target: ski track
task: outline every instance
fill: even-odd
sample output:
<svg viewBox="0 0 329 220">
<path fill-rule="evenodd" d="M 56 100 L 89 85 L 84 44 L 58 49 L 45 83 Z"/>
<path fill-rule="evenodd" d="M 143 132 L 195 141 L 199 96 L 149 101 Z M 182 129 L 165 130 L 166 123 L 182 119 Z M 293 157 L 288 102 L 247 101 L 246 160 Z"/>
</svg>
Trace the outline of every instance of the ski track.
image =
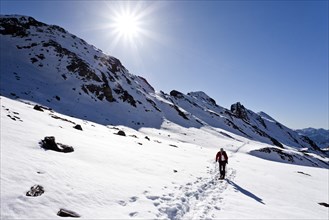
<svg viewBox="0 0 329 220">
<path fill-rule="evenodd" d="M 209 177 L 199 177 L 193 182 L 188 183 L 175 188 L 179 189 L 179 194 L 175 195 L 174 193 L 165 194 L 161 196 L 146 196 L 147 199 L 152 200 L 153 204 L 159 211 L 156 215 L 157 218 L 162 219 L 178 220 L 179 219 L 211 219 L 215 218 L 214 212 L 219 212 L 221 209 L 220 205 L 223 204 L 223 197 L 220 195 L 228 188 L 228 180 L 233 181 L 237 171 L 232 168 L 227 168 L 226 180 L 219 180 L 219 174 L 215 172 L 217 170 L 208 168 Z"/>
</svg>

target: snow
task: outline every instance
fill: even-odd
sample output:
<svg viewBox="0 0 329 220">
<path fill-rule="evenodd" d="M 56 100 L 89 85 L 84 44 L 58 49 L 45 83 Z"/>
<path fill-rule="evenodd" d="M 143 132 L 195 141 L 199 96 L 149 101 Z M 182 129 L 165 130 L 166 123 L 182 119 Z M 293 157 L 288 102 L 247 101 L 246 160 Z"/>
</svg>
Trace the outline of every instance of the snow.
<svg viewBox="0 0 329 220">
<path fill-rule="evenodd" d="M 98 49 L 59 27 L 44 25 L 37 27 L 32 25 L 28 30 L 28 36 L 20 37 L 1 35 L 1 78 L 0 82 L 1 104 L 1 219 L 59 219 L 57 212 L 63 208 L 76 212 L 84 219 L 280 219 L 328 219 L 328 208 L 317 203 L 329 203 L 328 193 L 328 157 L 315 149 L 294 131 L 282 125 L 265 113 L 255 113 L 248 109 L 244 110 L 249 121 L 216 104 L 214 100 L 201 91 L 173 96 L 157 91 L 142 78 L 131 74 L 122 66 L 116 71 L 111 68 L 115 58 L 104 54 Z M 82 86 L 107 84 L 112 90 L 120 88 L 136 100 L 136 107 L 120 99 L 121 92 L 114 93 L 115 102 L 99 99 L 95 93 L 83 91 Z M 63 153 L 41 149 L 39 142 L 47 136 L 54 136 L 57 142 L 75 147 L 73 153 Z M 103 81 L 91 80 L 67 69 L 76 55 Z M 227 180 L 218 181 L 218 164 L 214 163 L 216 153 L 222 146 L 228 153 Z M 37 183 L 46 190 L 40 197 L 27 197 L 25 193 Z M 56 51 L 56 46 L 43 46 L 51 40 L 69 51 L 69 55 Z M 32 109 L 36 103 L 53 109 L 42 112 Z M 10 16 L 18 19 L 23 23 L 28 22 L 29 16 Z M 116 135 L 119 130 L 125 131 L 126 136 Z M 282 146 L 276 146 L 271 138 L 275 138 Z M 72 128 L 80 123 L 82 131 Z M 37 57 L 38 62 L 30 61 Z M 288 161 L 289 156 L 295 161 Z"/>
<path fill-rule="evenodd" d="M 328 208 L 319 205 L 320 202 L 328 203 L 328 168 L 323 168 L 277 162 L 252 156 L 249 152 L 253 150 L 268 147 L 269 145 L 224 131 L 235 139 L 221 135 L 220 130 L 205 126 L 201 128 L 186 128 L 169 121 L 164 121 L 160 129 L 144 128 L 137 130 L 123 126 L 106 126 L 89 121 L 71 117 L 47 110 L 40 112 L 33 109 L 33 105 L 1 96 L 1 219 L 51 219 L 62 218 L 56 215 L 60 208 L 65 208 L 80 214 L 82 219 L 269 219 L 328 219 Z M 57 142 L 73 146 L 75 151 L 67 154 L 42 149 L 38 143 L 46 136 L 55 136 Z M 229 158 L 227 170 L 227 180 L 218 181 L 218 165 L 213 162 L 218 149 L 223 146 L 227 150 Z M 38 197 L 26 197 L 26 193 L 35 183 L 43 186 L 46 192 Z M 73 129 L 74 123 L 81 124 L 83 131 Z M 127 136 L 116 135 L 118 129 L 123 130 Z M 50 117 L 55 115 L 67 121 Z"/>
<path fill-rule="evenodd" d="M 137 129 L 141 129 L 146 127 L 159 129 L 168 121 L 186 128 L 199 128 L 207 127 L 215 133 L 221 132 L 221 136 L 232 137 L 239 141 L 240 136 L 272 145 L 274 140 L 283 145 L 298 148 L 314 149 L 310 144 L 294 131 L 282 125 L 264 113 L 254 113 L 250 110 L 245 110 L 250 122 L 244 120 L 235 115 L 229 110 L 217 105 L 215 101 L 202 91 L 188 93 L 187 95 L 181 94 L 179 98 L 160 92 L 156 92 L 152 86 L 147 83 L 146 79 L 133 75 L 121 65 L 113 69 L 113 62 L 121 63 L 117 59 L 103 53 L 98 49 L 57 26 L 40 23 L 36 27 L 33 22 L 26 31 L 26 36 L 17 36 L 8 34 L 2 34 L 0 51 L 1 67 L 0 93 L 4 96 L 29 100 L 49 107 L 63 114 L 105 125 L 122 125 Z M 29 22 L 33 18 L 25 16 L 1 16 L 0 19 L 9 18 L 15 18 L 19 20 L 19 24 Z M 89 68 L 90 72 L 73 70 L 68 68 L 80 61 L 84 66 Z M 104 99 L 104 86 L 110 90 L 112 94 L 113 102 Z M 130 96 L 136 104 L 135 106 L 128 102 Z M 0 26 L 8 29 L 5 21 Z M 98 89 L 87 90 L 88 86 Z M 127 95 L 122 98 L 123 94 Z"/>
</svg>

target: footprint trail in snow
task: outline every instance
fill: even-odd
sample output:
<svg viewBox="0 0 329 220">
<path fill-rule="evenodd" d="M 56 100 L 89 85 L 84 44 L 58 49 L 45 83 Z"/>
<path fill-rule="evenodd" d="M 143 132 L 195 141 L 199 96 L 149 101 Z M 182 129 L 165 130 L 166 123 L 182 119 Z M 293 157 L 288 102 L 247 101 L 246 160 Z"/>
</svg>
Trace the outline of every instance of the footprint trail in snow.
<svg viewBox="0 0 329 220">
<path fill-rule="evenodd" d="M 175 195 L 174 193 L 165 194 L 161 196 L 153 196 L 147 195 L 146 198 L 152 200 L 153 204 L 158 210 L 157 218 L 174 220 L 183 219 L 212 219 L 216 216 L 213 214 L 221 210 L 221 204 L 223 204 L 223 197 L 221 196 L 228 186 L 228 180 L 233 181 L 236 174 L 235 170 L 231 168 L 228 168 L 226 178 L 226 180 L 218 180 L 218 174 L 213 170 L 209 169 L 208 172 L 210 174 L 209 177 L 198 177 L 194 182 L 190 182 L 185 185 L 178 186 L 179 193 Z"/>
</svg>

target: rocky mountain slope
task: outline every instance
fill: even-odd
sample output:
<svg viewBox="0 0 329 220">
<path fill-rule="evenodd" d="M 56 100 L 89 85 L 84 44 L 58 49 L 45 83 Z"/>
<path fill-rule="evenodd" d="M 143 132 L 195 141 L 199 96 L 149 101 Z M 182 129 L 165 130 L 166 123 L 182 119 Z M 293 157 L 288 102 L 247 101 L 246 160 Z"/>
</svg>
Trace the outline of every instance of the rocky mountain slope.
<svg viewBox="0 0 329 220">
<path fill-rule="evenodd" d="M 142 77 L 131 74 L 118 59 L 108 55 L 58 26 L 45 24 L 27 16 L 1 16 L 0 30 L 1 38 L 1 95 L 15 99 L 28 100 L 51 108 L 61 113 L 83 119 L 87 119 L 102 124 L 123 125 L 137 129 L 144 127 L 160 128 L 164 122 L 169 121 L 184 127 L 192 127 L 199 128 L 207 126 L 220 130 L 221 135 L 232 138 L 227 132 L 239 135 L 254 140 L 270 144 L 283 149 L 287 146 L 300 149 L 306 148 L 310 151 L 319 151 L 317 145 L 308 138 L 288 128 L 264 113 L 256 113 L 246 108 L 240 103 L 233 104 L 229 110 L 218 105 L 216 101 L 202 92 L 193 92 L 185 94 L 173 89 L 168 95 L 162 91 L 158 92 Z"/>
<path fill-rule="evenodd" d="M 304 129 L 299 129 L 295 131 L 299 133 L 299 134 L 305 136 L 309 138 L 313 141 L 321 148 L 328 148 L 329 150 L 329 130 L 321 129 L 310 128 L 306 128 Z"/>
</svg>

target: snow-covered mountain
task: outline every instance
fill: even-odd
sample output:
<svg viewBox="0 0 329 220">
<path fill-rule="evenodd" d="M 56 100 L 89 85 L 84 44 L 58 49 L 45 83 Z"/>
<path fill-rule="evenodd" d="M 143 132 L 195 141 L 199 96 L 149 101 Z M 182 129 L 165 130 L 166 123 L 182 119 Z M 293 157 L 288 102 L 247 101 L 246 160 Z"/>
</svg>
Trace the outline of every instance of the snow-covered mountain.
<svg viewBox="0 0 329 220">
<path fill-rule="evenodd" d="M 233 104 L 230 109 L 226 109 L 216 104 L 215 100 L 209 97 L 204 92 L 191 92 L 186 95 L 174 90 L 167 94 L 163 92 L 158 92 L 142 77 L 131 74 L 118 59 L 105 54 L 83 40 L 55 25 L 47 25 L 27 16 L 1 16 L 1 78 L 0 91 L 3 96 L 19 99 L 29 100 L 49 107 L 61 113 L 83 119 L 87 119 L 102 124 L 123 125 L 134 128 L 148 127 L 160 128 L 164 121 L 168 120 L 181 126 L 198 128 L 208 126 L 221 129 L 255 140 L 275 145 L 281 148 L 285 145 L 300 148 L 308 148 L 312 150 L 319 150 L 317 146 L 309 139 L 300 135 L 263 113 L 256 114 L 239 103 Z"/>
<path fill-rule="evenodd" d="M 110 218 L 115 219 L 139 218 L 156 219 L 199 219 L 266 218 L 325 219 L 328 214 L 328 178 L 329 158 L 314 142 L 281 124 L 264 112 L 256 113 L 246 108 L 240 103 L 233 104 L 230 109 L 223 108 L 202 91 L 185 94 L 173 89 L 169 94 L 157 91 L 142 77 L 131 74 L 118 59 L 108 55 L 58 26 L 45 24 L 27 16 L 2 16 L 0 17 L 1 57 L 0 69 L 1 115 L 1 219 L 26 218 L 52 219 L 75 214 L 86 219 Z M 227 180 L 221 182 L 217 180 L 218 167 L 213 160 L 220 146 L 227 150 L 229 157 Z M 49 144 L 52 139 L 57 142 Z"/>
<path fill-rule="evenodd" d="M 322 128 L 318 129 L 312 128 L 306 128 L 304 129 L 299 129 L 295 131 L 298 132 L 298 133 L 309 138 L 313 141 L 321 148 L 329 148 L 329 130 L 326 130 Z"/>
</svg>

